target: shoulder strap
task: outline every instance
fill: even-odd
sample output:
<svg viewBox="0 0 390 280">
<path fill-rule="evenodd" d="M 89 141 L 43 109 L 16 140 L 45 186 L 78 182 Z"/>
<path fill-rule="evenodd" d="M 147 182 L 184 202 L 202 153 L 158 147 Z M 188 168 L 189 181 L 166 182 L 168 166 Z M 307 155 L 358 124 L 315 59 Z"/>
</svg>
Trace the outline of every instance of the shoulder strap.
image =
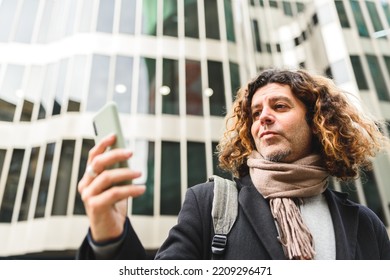
<svg viewBox="0 0 390 280">
<path fill-rule="evenodd" d="M 214 232 L 215 234 L 212 241 L 212 254 L 220 255 L 224 253 L 227 242 L 227 236 L 233 225 L 236 219 L 238 211 L 238 193 L 235 182 L 215 175 L 213 175 L 208 181 L 214 181 L 214 195 L 212 209 L 212 217 L 214 228 Z"/>
</svg>

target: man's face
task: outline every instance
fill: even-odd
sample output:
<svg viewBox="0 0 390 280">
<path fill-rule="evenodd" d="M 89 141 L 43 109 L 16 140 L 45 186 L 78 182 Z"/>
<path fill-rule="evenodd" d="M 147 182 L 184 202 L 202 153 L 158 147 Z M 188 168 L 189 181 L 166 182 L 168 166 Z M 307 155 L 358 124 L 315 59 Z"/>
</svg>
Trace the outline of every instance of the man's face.
<svg viewBox="0 0 390 280">
<path fill-rule="evenodd" d="M 305 118 L 306 112 L 306 107 L 299 99 L 294 96 L 289 86 L 273 83 L 260 88 L 255 92 L 252 100 L 251 107 L 253 122 L 251 129 L 251 133 L 258 151 L 262 155 L 264 159 L 277 162 L 293 162 L 306 156 L 311 152 L 312 132 Z"/>
</svg>

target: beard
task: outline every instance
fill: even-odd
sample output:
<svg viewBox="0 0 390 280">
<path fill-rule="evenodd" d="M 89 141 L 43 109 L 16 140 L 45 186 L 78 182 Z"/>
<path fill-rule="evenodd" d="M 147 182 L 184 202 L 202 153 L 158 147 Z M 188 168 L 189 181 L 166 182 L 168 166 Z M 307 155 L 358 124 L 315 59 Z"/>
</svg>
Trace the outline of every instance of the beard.
<svg viewBox="0 0 390 280">
<path fill-rule="evenodd" d="M 285 160 L 291 153 L 291 151 L 289 150 L 278 150 L 280 151 L 275 151 L 265 155 L 263 153 L 262 155 L 264 159 L 273 162 L 285 162 Z"/>
</svg>

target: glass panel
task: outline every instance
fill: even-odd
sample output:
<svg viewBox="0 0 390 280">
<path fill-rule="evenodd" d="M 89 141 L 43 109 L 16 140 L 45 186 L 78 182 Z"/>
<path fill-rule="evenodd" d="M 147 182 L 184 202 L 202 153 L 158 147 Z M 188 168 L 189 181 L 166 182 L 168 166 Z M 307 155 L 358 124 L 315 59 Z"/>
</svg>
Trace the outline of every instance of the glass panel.
<svg viewBox="0 0 390 280">
<path fill-rule="evenodd" d="M 0 149 L 0 175 L 2 174 L 2 170 L 3 170 L 4 163 L 6 152 L 6 150 L 4 149 Z"/>
<path fill-rule="evenodd" d="M 212 142 L 213 158 L 213 174 L 229 179 L 233 178 L 232 177 L 232 175 L 228 172 L 222 170 L 219 166 L 219 162 L 218 158 L 217 149 L 218 142 Z"/>
<path fill-rule="evenodd" d="M 45 72 L 46 68 L 44 66 L 38 65 L 33 65 L 30 67 L 30 71 L 27 71 L 29 74 L 27 78 L 27 82 L 25 87 L 24 88 L 24 97 L 29 100 L 32 101 L 39 101 L 42 93 L 43 84 L 45 77 Z"/>
<path fill-rule="evenodd" d="M 66 215 L 67 208 L 68 204 L 69 190 L 71 182 L 73 161 L 75 145 L 75 140 L 63 140 L 62 144 L 61 153 L 58 169 L 57 178 L 54 196 L 52 211 L 52 215 Z"/>
<path fill-rule="evenodd" d="M 97 31 L 101 32 L 112 33 L 113 31 L 113 22 L 115 5 L 115 1 L 109 0 L 100 0 L 99 3 L 99 7 L 97 25 Z"/>
<path fill-rule="evenodd" d="M 257 52 L 262 52 L 261 43 L 260 34 L 259 30 L 258 21 L 256 20 L 252 20 L 252 25 L 253 31 L 252 29 L 254 36 L 255 40 L 254 44 Z"/>
<path fill-rule="evenodd" d="M 184 5 L 184 17 L 185 17 L 184 21 L 185 29 L 185 36 L 188 37 L 195 38 L 199 38 L 199 34 L 198 15 L 198 9 L 197 0 L 185 0 Z"/>
<path fill-rule="evenodd" d="M 350 25 L 347 14 L 346 13 L 345 7 L 343 3 L 344 2 L 340 0 L 336 0 L 335 3 L 337 11 L 341 26 L 344 28 L 350 28 Z"/>
<path fill-rule="evenodd" d="M 347 67 L 345 60 L 340 60 L 331 64 L 331 70 L 333 74 L 333 78 L 336 84 L 341 84 L 349 81 L 350 79 L 348 74 Z"/>
<path fill-rule="evenodd" d="M 360 57 L 358 56 L 350 56 L 351 61 L 355 76 L 357 84 L 359 89 L 363 90 L 367 90 L 369 89 L 368 86 L 366 79 L 361 63 Z"/>
<path fill-rule="evenodd" d="M 113 99 L 118 106 L 118 111 L 122 113 L 130 113 L 131 111 L 132 98 L 131 97 L 133 70 L 133 57 L 117 56 L 116 59 L 115 80 L 113 94 Z"/>
<path fill-rule="evenodd" d="M 18 96 L 17 94 L 20 89 L 21 91 L 22 82 L 24 71 L 24 66 L 11 64 L 7 66 L 0 93 L 0 97 L 5 100 L 16 105 L 18 101 Z"/>
<path fill-rule="evenodd" d="M 293 16 L 293 13 L 291 3 L 286 1 L 283 1 L 283 10 L 285 15 L 289 16 Z"/>
<path fill-rule="evenodd" d="M 363 189 L 368 207 L 375 212 L 378 216 L 385 224 L 387 227 L 386 218 L 385 220 L 383 209 L 377 184 L 374 174 L 372 171 L 365 171 L 365 172 L 361 177 L 362 179 Z"/>
<path fill-rule="evenodd" d="M 143 0 L 142 3 L 142 34 L 155 36 L 156 35 L 157 23 L 157 5 L 158 1 L 152 0 Z"/>
<path fill-rule="evenodd" d="M 378 59 L 376 56 L 372 55 L 366 55 L 372 78 L 374 82 L 375 89 L 379 99 L 385 101 L 390 101 L 390 98 L 389 93 L 386 86 L 385 80 L 383 76 L 383 72 L 381 70 Z"/>
<path fill-rule="evenodd" d="M 375 2 L 365 1 L 368 11 L 370 15 L 373 26 L 375 31 L 380 31 L 384 29 L 379 16 L 378 12 L 376 8 L 376 4 Z"/>
<path fill-rule="evenodd" d="M 122 0 L 121 5 L 120 15 L 119 32 L 121 33 L 130 34 L 134 34 L 135 30 L 135 22 L 136 14 L 135 16 L 136 6 L 136 0 Z"/>
<path fill-rule="evenodd" d="M 55 143 L 49 143 L 46 147 L 45 157 L 44 162 L 43 168 L 41 176 L 41 180 L 39 185 L 39 189 L 37 201 L 35 209 L 35 213 L 34 217 L 39 218 L 44 217 L 45 213 L 45 209 L 47 200 L 49 186 L 53 161 L 54 150 L 55 148 Z"/>
<path fill-rule="evenodd" d="M 180 184 L 181 180 L 180 167 L 180 144 L 176 142 L 168 142 L 162 141 L 162 148 L 161 175 L 161 198 L 160 211 L 161 215 L 176 215 L 179 213 L 181 206 L 181 189 Z"/>
<path fill-rule="evenodd" d="M 45 2 L 43 13 L 41 17 L 40 28 L 38 38 L 38 43 L 47 43 L 48 41 L 50 27 L 52 26 L 51 21 L 55 3 L 56 0 L 49 0 Z"/>
<path fill-rule="evenodd" d="M 89 89 L 87 104 L 87 111 L 97 111 L 107 102 L 109 72 L 110 60 L 110 56 L 100 55 L 94 55 L 93 58 L 91 70 L 90 84 Z"/>
<path fill-rule="evenodd" d="M 28 212 L 30 205 L 32 195 L 35 176 L 38 160 L 40 148 L 39 147 L 35 147 L 31 149 L 31 153 L 30 158 L 28 170 L 23 192 L 22 201 L 19 214 L 18 221 L 26 221 L 28 216 Z"/>
<path fill-rule="evenodd" d="M 234 20 L 233 18 L 232 7 L 232 0 L 226 0 L 224 1 L 225 17 L 226 25 L 227 39 L 228 41 L 235 42 Z"/>
<path fill-rule="evenodd" d="M 298 13 L 304 12 L 305 10 L 305 4 L 301 2 L 297 2 L 296 5 L 297 5 L 297 9 Z"/>
<path fill-rule="evenodd" d="M 67 70 L 68 66 L 67 65 L 69 60 L 67 59 L 62 59 L 59 64 L 58 79 L 56 85 L 55 98 L 54 100 L 53 111 L 52 115 L 57 115 L 61 113 L 61 109 L 63 105 L 63 100 L 65 85 Z"/>
<path fill-rule="evenodd" d="M 77 4 L 78 0 L 70 0 L 69 7 L 68 17 L 66 21 L 65 34 L 66 35 L 71 35 L 74 33 L 75 29 L 76 22 L 77 8 Z"/>
<path fill-rule="evenodd" d="M 382 6 L 388 22 L 388 25 L 390 25 L 390 4 L 386 1 L 380 1 Z"/>
<path fill-rule="evenodd" d="M 345 182 L 341 181 L 340 183 L 341 191 L 349 194 L 348 198 L 357 203 L 359 203 L 359 202 L 356 185 L 355 186 L 355 182 L 351 181 L 352 182 Z"/>
<path fill-rule="evenodd" d="M 163 35 L 177 37 L 178 35 L 178 25 L 177 4 L 177 0 L 164 0 L 163 5 Z"/>
<path fill-rule="evenodd" d="M 386 66 L 388 73 L 389 78 L 390 76 L 390 56 L 383 56 Z"/>
<path fill-rule="evenodd" d="M 91 30 L 92 13 L 94 10 L 93 8 L 95 1 L 82 1 L 81 3 L 82 7 L 81 10 L 81 14 L 83 15 L 80 19 L 79 28 L 77 29 L 81 32 L 90 32 Z"/>
<path fill-rule="evenodd" d="M 350 1 L 352 8 L 354 17 L 358 28 L 359 34 L 362 37 L 369 37 L 369 35 L 367 27 L 363 16 L 359 2 L 355 0 L 350 0 Z"/>
<path fill-rule="evenodd" d="M 187 187 L 191 187 L 202 182 L 205 182 L 207 179 L 206 153 L 205 143 L 196 142 L 192 142 L 188 141 L 187 144 L 187 170 L 188 174 L 187 183 Z"/>
<path fill-rule="evenodd" d="M 37 12 L 39 1 L 40 0 L 31 0 L 27 1 L 23 1 L 23 3 L 19 17 L 19 20 L 15 36 L 15 41 L 23 43 L 30 43 L 34 26 L 34 24 Z"/>
<path fill-rule="evenodd" d="M 229 62 L 230 70 L 231 87 L 232 91 L 232 99 L 234 102 L 237 92 L 241 85 L 240 79 L 239 66 L 237 63 Z"/>
<path fill-rule="evenodd" d="M 273 8 L 278 8 L 278 4 L 276 0 L 269 0 L 269 6 Z"/>
<path fill-rule="evenodd" d="M 15 16 L 18 1 L 12 0 L 4 0 L 0 2 L 0 42 L 7 42 L 9 38 L 11 30 L 14 25 L 13 23 Z"/>
<path fill-rule="evenodd" d="M 179 81 L 178 62 L 177 60 L 167 59 L 163 59 L 163 86 L 167 86 L 170 90 L 169 94 L 162 96 L 162 114 L 168 114 L 179 115 Z"/>
<path fill-rule="evenodd" d="M 186 60 L 186 110 L 188 115 L 194 115 L 203 116 L 203 98 L 202 92 L 201 69 L 201 65 L 199 61 L 190 60 Z"/>
<path fill-rule="evenodd" d="M 41 100 L 42 110 L 44 111 L 44 115 L 39 114 L 38 118 L 40 119 L 41 118 L 46 117 L 50 115 L 50 104 L 53 100 L 52 96 L 52 92 L 55 91 L 57 75 L 55 74 L 58 73 L 58 63 L 51 63 L 46 67 L 46 71 L 44 81 L 42 92 Z"/>
<path fill-rule="evenodd" d="M 151 114 L 155 114 L 155 101 L 156 87 L 155 83 L 156 73 L 156 60 L 151 58 L 142 58 L 141 56 L 140 63 L 139 77 L 138 104 L 137 109 L 138 113 Z"/>
<path fill-rule="evenodd" d="M 208 79 L 209 87 L 213 90 L 213 94 L 210 98 L 210 114 L 216 116 L 224 116 L 226 113 L 226 104 L 225 95 L 224 78 L 223 73 L 222 62 L 216 61 L 208 61 L 208 71 L 209 75 Z"/>
<path fill-rule="evenodd" d="M 23 101 L 23 106 L 20 121 L 24 122 L 28 122 L 31 121 L 33 109 L 34 107 L 34 103 L 30 102 L 26 100 Z"/>
<path fill-rule="evenodd" d="M 13 210 L 19 181 L 23 160 L 24 155 L 25 151 L 21 149 L 14 149 L 13 152 L 11 162 L 8 173 L 8 175 L 0 209 L 0 223 L 10 223 L 12 219 Z"/>
<path fill-rule="evenodd" d="M 132 213 L 138 215 L 153 215 L 154 188 L 155 180 L 154 174 L 155 168 L 154 169 L 155 163 L 155 146 L 154 142 L 142 141 L 140 140 L 136 142 L 136 146 L 135 151 L 137 151 L 134 155 L 134 159 L 132 159 L 132 165 L 134 162 L 138 170 L 142 171 L 142 176 L 138 181 L 138 179 L 133 183 L 140 184 L 146 184 L 146 189 L 145 193 L 141 196 L 133 199 L 132 209 Z"/>
<path fill-rule="evenodd" d="M 16 107 L 17 106 L 4 100 L 0 99 L 0 121 L 5 121 L 12 122 L 13 120 Z"/>
<path fill-rule="evenodd" d="M 219 40 L 220 39 L 219 26 L 219 18 L 218 13 L 217 0 L 206 0 L 208 1 L 204 1 L 205 15 L 205 17 L 206 37 L 210 39 L 215 39 Z"/>
<path fill-rule="evenodd" d="M 81 152 L 80 161 L 78 172 L 78 177 L 77 182 L 79 182 L 83 176 L 86 168 L 88 157 L 89 152 L 95 144 L 94 140 L 90 139 L 83 139 L 82 144 L 82 148 Z M 81 197 L 78 191 L 76 193 L 74 209 L 73 210 L 73 214 L 76 215 L 85 215 L 85 210 L 84 205 L 81 199 Z"/>
</svg>

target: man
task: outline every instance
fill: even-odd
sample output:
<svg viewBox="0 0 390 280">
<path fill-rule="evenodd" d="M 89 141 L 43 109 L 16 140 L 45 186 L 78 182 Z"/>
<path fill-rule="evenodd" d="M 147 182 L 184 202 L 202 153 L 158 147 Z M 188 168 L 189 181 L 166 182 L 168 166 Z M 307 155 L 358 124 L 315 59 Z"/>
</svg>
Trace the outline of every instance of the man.
<svg viewBox="0 0 390 280">
<path fill-rule="evenodd" d="M 234 175 L 238 190 L 238 217 L 229 235 L 229 242 L 223 258 L 230 259 L 390 259 L 390 241 L 385 227 L 378 217 L 368 208 L 349 201 L 346 195 L 329 190 L 327 186 L 331 175 L 344 181 L 358 176 L 361 170 L 370 166 L 370 160 L 389 141 L 381 133 L 376 123 L 354 107 L 342 92 L 327 78 L 310 74 L 302 70 L 295 71 L 271 69 L 263 72 L 254 80 L 239 91 L 231 112 L 227 119 L 227 128 L 218 147 L 220 166 Z M 104 153 L 105 149 L 114 143 L 116 137 L 110 136 L 90 150 L 88 161 L 89 170 L 79 183 L 79 191 L 83 199 L 90 222 L 90 230 L 78 253 L 77 258 L 109 258 L 140 259 L 145 258 L 145 252 L 126 215 L 126 198 L 141 195 L 146 188 L 138 186 L 109 187 L 124 180 L 137 178 L 140 174 L 131 170 L 123 169 L 105 170 L 108 166 L 131 157 L 131 152 L 116 150 Z M 156 255 L 156 259 L 208 259 L 212 258 L 211 241 L 214 234 L 211 216 L 213 193 L 213 183 L 209 182 L 192 187 L 188 191 L 176 224 Z"/>
</svg>

